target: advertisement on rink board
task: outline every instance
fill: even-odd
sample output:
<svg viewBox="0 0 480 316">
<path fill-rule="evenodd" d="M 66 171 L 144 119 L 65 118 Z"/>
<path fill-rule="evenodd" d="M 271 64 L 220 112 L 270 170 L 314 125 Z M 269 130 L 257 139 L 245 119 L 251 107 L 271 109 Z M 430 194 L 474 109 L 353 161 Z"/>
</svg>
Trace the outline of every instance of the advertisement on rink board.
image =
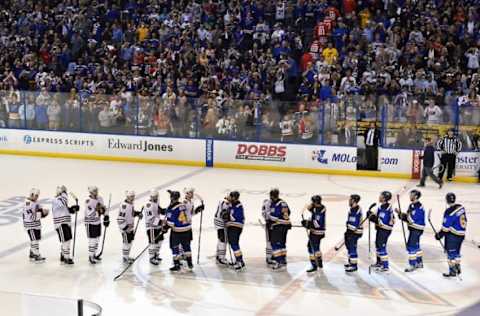
<svg viewBox="0 0 480 316">
<path fill-rule="evenodd" d="M 191 153 L 203 153 L 205 150 L 205 140 L 200 140 L 131 136 L 100 134 L 70 133 L 43 131 L 21 130 L 2 130 L 1 134 L 1 138 L 8 139 L 8 142 L 0 142 L 0 149 L 21 152 L 38 152 L 80 155 L 90 155 L 98 157 L 105 157 L 133 159 L 169 160 L 186 161 L 190 162 L 197 158 L 199 164 L 205 164 L 205 157 L 201 155 L 194 155 Z"/>
<path fill-rule="evenodd" d="M 412 174 L 412 150 L 404 149 L 397 149 L 379 148 L 379 170 L 383 172 L 387 172 L 400 174 L 404 174 L 408 175 Z"/>
<path fill-rule="evenodd" d="M 324 146 L 289 144 L 261 143 L 247 142 L 215 141 L 215 145 L 214 160 L 216 164 L 231 164 L 255 166 L 301 168 L 312 169 L 331 169 L 352 170 L 356 170 L 356 148 L 348 147 Z"/>
</svg>

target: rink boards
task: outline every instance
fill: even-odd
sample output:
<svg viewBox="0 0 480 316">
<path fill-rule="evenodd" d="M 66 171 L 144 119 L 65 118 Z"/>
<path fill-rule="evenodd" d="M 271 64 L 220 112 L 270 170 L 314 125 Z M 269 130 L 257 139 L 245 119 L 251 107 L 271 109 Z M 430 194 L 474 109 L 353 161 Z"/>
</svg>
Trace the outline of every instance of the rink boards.
<svg viewBox="0 0 480 316">
<path fill-rule="evenodd" d="M 0 129 L 0 154 L 25 155 L 70 158 L 154 163 L 244 169 L 257 169 L 261 170 L 367 176 L 413 179 L 419 176 L 421 164 L 419 157 L 421 152 L 407 149 L 379 149 L 379 171 L 357 171 L 357 148 L 344 146 L 325 146 L 306 144 L 287 144 L 222 140 L 137 136 L 132 136 L 113 134 L 95 134 L 7 129 Z M 457 158 L 457 172 L 455 180 L 463 182 L 475 182 L 474 176 L 480 165 L 480 152 L 461 152 Z"/>
</svg>

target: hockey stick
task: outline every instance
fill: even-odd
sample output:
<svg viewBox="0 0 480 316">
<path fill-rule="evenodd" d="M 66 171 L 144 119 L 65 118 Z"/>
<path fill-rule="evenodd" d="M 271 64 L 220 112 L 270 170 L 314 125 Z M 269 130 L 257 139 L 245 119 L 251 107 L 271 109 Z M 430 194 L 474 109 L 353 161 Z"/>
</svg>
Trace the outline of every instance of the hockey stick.
<svg viewBox="0 0 480 316">
<path fill-rule="evenodd" d="M 431 220 L 431 217 L 432 209 L 429 209 L 428 216 L 428 220 L 431 227 L 436 237 L 437 234 L 437 231 L 434 226 Z M 445 253 L 445 250 L 446 252 L 444 245 L 441 240 L 438 240 L 441 246 Z"/>
<path fill-rule="evenodd" d="M 403 237 L 406 250 L 407 248 L 407 242 L 405 230 L 404 221 L 400 218 L 402 229 Z M 397 201 L 399 209 L 399 214 L 401 214 L 400 196 L 398 193 L 397 196 Z"/>
<path fill-rule="evenodd" d="M 106 234 L 107 228 L 105 225 L 104 230 L 102 244 L 100 253 L 97 255 L 95 256 L 99 258 L 102 256 L 104 249 Z M 111 206 L 111 193 L 109 196 L 108 210 L 107 213 L 109 214 Z"/>
<path fill-rule="evenodd" d="M 149 243 L 134 259 L 131 263 L 129 263 L 125 269 L 119 274 L 115 277 L 113 281 L 115 281 L 119 279 L 143 254 L 149 249 L 150 245 Z M 161 231 L 158 236 L 155 237 L 154 242 L 155 243 L 157 243 L 160 238 L 161 237 L 166 233 L 162 231 Z M 141 220 L 139 219 L 137 223 L 137 228 L 138 226 L 138 222 Z M 135 231 L 134 236 L 136 232 L 136 228 Z"/>
<path fill-rule="evenodd" d="M 203 216 L 204 208 L 200 213 L 200 223 L 199 230 L 198 243 L 197 260 L 197 264 L 199 264 L 200 260 L 201 241 L 202 232 Z M 202 198 L 199 195 L 195 195 L 201 200 L 202 206 L 204 206 L 204 202 Z"/>
<path fill-rule="evenodd" d="M 73 244 L 72 255 L 72 259 L 74 258 L 75 254 L 76 236 L 77 228 L 78 210 L 76 213 L 75 211 L 74 229 Z M 78 199 L 74 193 L 70 192 L 69 193 L 74 200 L 75 200 L 77 208 L 79 206 L 78 201 Z"/>
<path fill-rule="evenodd" d="M 228 249 L 230 261 L 229 267 L 231 265 L 233 265 L 233 259 L 232 250 L 230 246 L 230 244 L 228 238 L 228 229 L 225 223 L 224 226 L 224 233 L 225 237 L 226 245 Z"/>
<path fill-rule="evenodd" d="M 341 241 L 334 247 L 335 251 L 337 251 L 341 249 L 345 244 L 345 239 L 344 239 Z M 366 217 L 360 222 L 359 226 L 361 227 L 368 219 L 368 217 Z M 368 210 L 368 211 L 372 211 L 370 210 L 378 204 L 374 203 L 372 204 L 371 204 Z"/>
</svg>

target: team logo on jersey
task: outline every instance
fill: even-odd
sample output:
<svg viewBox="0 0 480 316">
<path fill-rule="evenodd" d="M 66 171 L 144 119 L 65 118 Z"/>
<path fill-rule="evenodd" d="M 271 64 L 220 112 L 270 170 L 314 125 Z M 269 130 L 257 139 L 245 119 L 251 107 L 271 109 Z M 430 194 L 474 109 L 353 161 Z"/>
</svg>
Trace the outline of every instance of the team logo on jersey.
<svg viewBox="0 0 480 316">
<path fill-rule="evenodd" d="M 328 158 L 325 158 L 326 150 L 316 150 L 312 151 L 312 160 L 315 161 L 316 161 L 322 164 L 328 164 Z"/>
</svg>

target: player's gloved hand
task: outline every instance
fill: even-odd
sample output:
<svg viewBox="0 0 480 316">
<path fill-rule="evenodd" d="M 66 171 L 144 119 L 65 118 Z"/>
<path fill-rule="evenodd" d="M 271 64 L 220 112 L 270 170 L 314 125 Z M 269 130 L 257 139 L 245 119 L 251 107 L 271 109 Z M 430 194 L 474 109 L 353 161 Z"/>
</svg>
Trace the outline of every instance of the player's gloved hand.
<svg viewBox="0 0 480 316">
<path fill-rule="evenodd" d="M 400 212 L 399 217 L 401 220 L 406 222 L 407 220 L 408 222 L 408 215 L 405 213 L 401 213 Z"/>
<path fill-rule="evenodd" d="M 126 232 L 130 232 L 133 231 L 134 227 L 132 224 L 130 224 L 126 226 L 125 230 Z"/>
<path fill-rule="evenodd" d="M 224 221 L 228 221 L 230 220 L 230 216 L 229 212 L 223 212 L 221 216 Z"/>
<path fill-rule="evenodd" d="M 162 233 L 165 233 L 163 234 L 167 233 L 170 227 L 167 225 L 163 225 L 161 229 L 162 229 Z"/>
<path fill-rule="evenodd" d="M 194 211 L 195 214 L 197 214 L 203 211 L 205 208 L 204 204 L 201 204 L 201 205 L 197 207 Z"/>
<path fill-rule="evenodd" d="M 134 212 L 134 216 L 137 217 L 139 217 L 140 221 L 143 217 L 143 213 L 141 212 Z"/>
<path fill-rule="evenodd" d="M 103 223 L 105 227 L 108 227 L 110 223 L 109 216 L 107 215 L 105 215 L 103 219 Z"/>
<path fill-rule="evenodd" d="M 39 210 L 41 213 L 41 218 L 45 218 L 47 215 L 48 217 L 49 211 L 48 209 L 39 209 Z"/>
<path fill-rule="evenodd" d="M 437 232 L 435 235 L 435 239 L 438 240 L 439 240 L 443 237 Z"/>
<path fill-rule="evenodd" d="M 301 223 L 302 226 L 306 228 L 309 228 L 309 221 L 307 220 L 302 220 Z"/>
<path fill-rule="evenodd" d="M 69 212 L 69 213 L 73 214 L 79 211 L 79 207 L 78 205 L 74 205 L 68 208 Z"/>
<path fill-rule="evenodd" d="M 367 211 L 366 216 L 368 218 L 372 218 L 370 217 L 374 214 L 370 211 Z"/>
</svg>

